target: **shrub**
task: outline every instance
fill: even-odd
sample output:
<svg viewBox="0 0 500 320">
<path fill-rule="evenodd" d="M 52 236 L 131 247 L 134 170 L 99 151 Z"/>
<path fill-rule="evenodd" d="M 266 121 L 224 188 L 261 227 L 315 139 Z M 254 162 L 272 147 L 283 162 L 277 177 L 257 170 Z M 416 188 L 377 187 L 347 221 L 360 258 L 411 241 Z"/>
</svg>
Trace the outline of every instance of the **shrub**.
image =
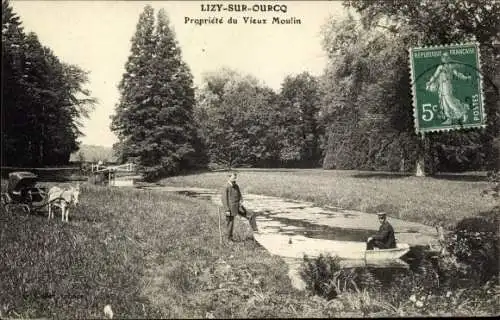
<svg viewBox="0 0 500 320">
<path fill-rule="evenodd" d="M 448 251 L 460 262 L 470 267 L 468 276 L 480 283 L 483 283 L 499 273 L 499 265 L 498 256 L 499 250 L 498 231 L 498 224 L 490 219 L 482 217 L 466 218 L 460 221 L 455 228 L 447 246 Z"/>
<path fill-rule="evenodd" d="M 469 276 L 471 272 L 471 268 L 469 265 L 459 262 L 455 256 L 447 254 L 439 257 L 437 261 L 437 271 L 439 275 L 440 284 L 443 289 L 454 289 L 458 288 L 467 287 L 474 284 L 475 281 L 471 280 Z"/>
<path fill-rule="evenodd" d="M 366 288 L 373 290 L 381 288 L 381 282 L 366 268 L 341 268 L 339 257 L 333 257 L 329 255 L 320 255 L 319 257 L 311 259 L 305 255 L 304 261 L 301 267 L 300 274 L 306 284 L 306 288 L 315 294 L 330 300 L 345 292 L 353 291 L 358 292 Z"/>
<path fill-rule="evenodd" d="M 483 196 L 489 195 L 496 199 L 500 199 L 500 170 L 492 170 L 487 173 L 487 176 L 488 180 L 491 184 L 490 188 L 489 188 L 485 190 L 481 193 Z"/>
<path fill-rule="evenodd" d="M 320 255 L 319 257 L 310 259 L 308 256 L 304 256 L 304 260 L 301 266 L 299 273 L 306 284 L 306 289 L 317 295 L 330 299 L 336 298 L 338 294 L 334 287 L 331 286 L 331 281 L 336 273 L 337 273 L 341 270 L 339 258 L 328 255 Z"/>
<path fill-rule="evenodd" d="M 388 288 L 382 292 L 382 294 L 387 302 L 391 304 L 398 305 L 403 301 L 407 300 L 414 295 L 423 296 L 438 292 L 440 287 L 440 282 L 438 274 L 433 263 L 427 259 L 423 259 L 415 270 L 403 270 L 394 274 L 392 278 L 388 284 Z"/>
</svg>

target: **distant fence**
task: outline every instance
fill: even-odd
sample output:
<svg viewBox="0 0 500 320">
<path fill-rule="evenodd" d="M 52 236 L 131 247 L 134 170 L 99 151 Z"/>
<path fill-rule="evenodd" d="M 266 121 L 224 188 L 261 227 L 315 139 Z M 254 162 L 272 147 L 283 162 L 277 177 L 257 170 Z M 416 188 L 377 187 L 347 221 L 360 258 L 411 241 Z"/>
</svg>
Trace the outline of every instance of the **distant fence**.
<svg viewBox="0 0 500 320">
<path fill-rule="evenodd" d="M 128 163 L 120 165 L 105 165 L 101 163 L 96 164 L 92 164 L 91 168 L 91 172 L 88 182 L 95 184 L 122 185 L 133 185 L 134 181 L 141 177 L 137 175 L 136 169 L 136 165 L 132 163 Z"/>
<path fill-rule="evenodd" d="M 37 175 L 40 180 L 51 181 L 57 181 L 80 180 L 87 180 L 85 174 L 80 166 L 62 167 L 43 167 L 39 168 L 27 167 L 11 167 L 8 166 L 4 167 L 0 167 L 2 179 L 7 179 L 9 174 L 9 173 L 17 171 L 26 171 L 31 172 Z"/>
</svg>

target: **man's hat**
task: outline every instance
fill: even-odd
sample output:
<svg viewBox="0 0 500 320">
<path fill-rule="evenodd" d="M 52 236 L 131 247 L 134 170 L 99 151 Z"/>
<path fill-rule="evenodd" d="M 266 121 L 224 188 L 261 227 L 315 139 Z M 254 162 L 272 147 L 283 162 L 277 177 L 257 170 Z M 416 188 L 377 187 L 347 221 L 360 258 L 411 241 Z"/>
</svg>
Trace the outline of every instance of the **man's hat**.
<svg viewBox="0 0 500 320">
<path fill-rule="evenodd" d="M 386 213 L 384 212 L 379 212 L 376 214 L 380 217 L 386 217 Z"/>
</svg>

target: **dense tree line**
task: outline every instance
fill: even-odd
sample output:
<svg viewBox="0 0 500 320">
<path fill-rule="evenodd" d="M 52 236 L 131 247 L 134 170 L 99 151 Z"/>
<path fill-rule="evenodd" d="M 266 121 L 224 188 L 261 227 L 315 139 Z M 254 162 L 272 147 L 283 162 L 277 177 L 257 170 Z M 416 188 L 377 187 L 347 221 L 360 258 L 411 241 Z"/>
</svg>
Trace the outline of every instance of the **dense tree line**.
<svg viewBox="0 0 500 320">
<path fill-rule="evenodd" d="M 328 62 L 323 75 L 317 78 L 306 73 L 286 76 L 278 93 L 252 76 L 227 69 L 217 70 L 205 75 L 202 86 L 193 91 L 190 71 L 183 63 L 176 43 L 164 17 L 158 16 L 158 23 L 166 27 L 154 29 L 153 9 L 148 6 L 141 16 L 133 42 L 131 54 L 121 86 L 122 96 L 113 124 L 120 137 L 119 149 L 123 159 L 135 158 L 152 172 L 170 174 L 208 162 L 225 166 L 317 166 L 322 164 L 324 168 L 413 171 L 418 159 L 424 156 L 428 172 L 482 169 L 498 165 L 498 153 L 494 147 L 498 140 L 499 116 L 498 86 L 494 80 L 498 75 L 498 34 L 500 11 L 498 4 L 485 1 L 414 2 L 386 1 L 345 1 L 343 5 L 356 11 L 360 19 L 349 16 L 344 19 L 327 21 L 323 30 L 323 46 L 328 55 Z M 408 62 L 409 47 L 465 42 L 480 41 L 486 99 L 487 128 L 427 134 L 424 141 L 415 133 Z M 169 40 L 160 46 L 161 37 Z"/>
<path fill-rule="evenodd" d="M 329 55 L 323 76 L 315 77 L 305 72 L 285 77 L 279 90 L 273 90 L 253 76 L 226 69 L 217 70 L 206 74 L 200 87 L 195 89 L 190 69 L 182 59 L 181 51 L 165 12 L 161 10 L 156 14 L 151 6 L 146 6 L 141 14 L 131 41 L 131 51 L 119 86 L 120 98 L 110 126 L 120 140 L 114 147 L 121 162 L 134 161 L 148 178 L 156 178 L 212 164 L 226 166 L 284 167 L 288 166 L 380 170 L 414 170 L 417 158 L 425 155 L 429 171 L 455 171 L 498 166 L 498 136 L 500 121 L 498 80 L 500 4 L 484 1 L 457 1 L 443 2 L 345 1 L 344 6 L 352 9 L 360 16 L 328 21 L 323 28 L 323 49 Z M 25 34 L 19 19 L 5 0 L 2 15 L 2 164 L 29 165 L 65 163 L 77 148 L 76 138 L 80 135 L 78 119 L 85 116 L 95 101 L 83 87 L 87 80 L 87 74 L 77 67 L 62 63 L 51 50 L 41 44 L 34 33 Z M 480 44 L 486 98 L 487 128 L 428 134 L 424 142 L 415 134 L 408 62 L 408 48 L 416 46 L 467 42 L 477 40 Z"/>
<path fill-rule="evenodd" d="M 330 62 L 325 76 L 326 92 L 323 104 L 328 140 L 325 152 L 325 167 L 394 170 L 406 164 L 414 165 L 419 154 L 425 153 L 427 170 L 432 173 L 437 170 L 444 171 L 474 170 L 498 166 L 498 150 L 499 120 L 499 55 L 500 3 L 488 1 L 345 1 L 344 5 L 355 10 L 362 17 L 359 22 L 350 17 L 342 21 L 331 21 L 324 31 L 324 46 L 329 54 Z M 408 63 L 408 47 L 459 43 L 474 41 L 480 42 L 481 56 L 486 98 L 487 128 L 427 134 L 424 143 L 414 132 Z"/>
<path fill-rule="evenodd" d="M 87 81 L 87 73 L 76 66 L 61 62 L 51 49 L 41 44 L 36 34 L 32 32 L 25 33 L 20 19 L 15 13 L 7 0 L 2 0 L 2 94 L 1 115 L 2 165 L 21 166 L 34 166 L 64 164 L 69 162 L 70 154 L 78 149 L 77 139 L 81 134 L 79 121 L 88 114 L 95 102 L 84 86 Z"/>
<path fill-rule="evenodd" d="M 498 4 L 485 1 L 452 1 L 446 2 L 424 1 L 407 3 L 398 1 L 345 1 L 344 6 L 355 10 L 360 18 L 356 19 L 351 15 L 341 20 L 331 20 L 325 24 L 323 31 L 323 46 L 328 55 L 328 63 L 322 76 L 318 80 L 307 74 L 286 77 L 279 92 L 275 93 L 252 77 L 241 75 L 229 70 L 221 70 L 206 76 L 197 100 L 197 118 L 211 161 L 227 165 L 270 166 L 316 166 L 322 161 L 324 168 L 406 171 L 414 170 L 418 159 L 424 155 L 427 172 L 446 171 L 479 170 L 498 166 L 499 102 L 498 77 L 500 10 Z M 415 132 L 407 50 L 411 47 L 465 42 L 480 41 L 486 100 L 487 128 L 427 134 L 423 141 Z"/>
<path fill-rule="evenodd" d="M 205 140 L 205 144 L 211 162 L 228 166 L 258 166 L 262 167 L 307 166 L 319 166 L 321 157 L 320 140 L 321 129 L 317 121 L 318 115 L 319 90 L 317 79 L 306 73 L 287 77 L 278 93 L 261 83 L 254 76 L 240 74 L 233 70 L 223 69 L 207 74 L 204 79 L 204 84 L 197 92 L 196 120 L 200 126 L 200 134 Z"/>
</svg>

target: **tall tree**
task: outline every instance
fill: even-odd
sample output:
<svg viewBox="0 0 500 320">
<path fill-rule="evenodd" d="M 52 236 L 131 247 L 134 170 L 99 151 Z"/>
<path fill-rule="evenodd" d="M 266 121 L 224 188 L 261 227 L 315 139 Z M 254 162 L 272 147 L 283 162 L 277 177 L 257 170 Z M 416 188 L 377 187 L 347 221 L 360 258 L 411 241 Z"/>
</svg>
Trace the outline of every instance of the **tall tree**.
<svg viewBox="0 0 500 320">
<path fill-rule="evenodd" d="M 31 32 L 25 36 L 21 26 L 20 20 L 14 13 L 8 2 L 4 0 L 3 5 L 2 26 L 2 75 L 3 79 L 2 124 L 2 163 L 14 165 L 39 165 L 68 163 L 71 152 L 78 149 L 76 140 L 81 134 L 81 118 L 88 116 L 88 112 L 94 105 L 95 101 L 84 87 L 87 80 L 87 73 L 76 66 L 63 64 L 50 49 L 41 44 L 36 34 Z"/>
<path fill-rule="evenodd" d="M 317 79 L 306 72 L 293 76 L 287 76 L 282 85 L 280 92 L 280 109 L 282 113 L 281 124 L 284 130 L 284 134 L 281 138 L 281 160 L 296 160 L 305 164 L 312 165 L 318 165 L 321 157 L 320 141 L 322 130 L 318 122 L 319 105 L 320 97 L 319 85 Z"/>
<path fill-rule="evenodd" d="M 273 90 L 263 85 L 255 78 L 248 75 L 242 75 L 232 70 L 222 69 L 205 76 L 203 87 L 198 91 L 196 117 L 200 124 L 208 151 L 211 162 L 228 166 L 245 166 L 264 165 L 277 159 L 279 155 L 277 136 L 277 126 L 274 125 L 277 102 L 277 96 Z"/>
<path fill-rule="evenodd" d="M 78 146 L 76 140 L 81 135 L 80 126 L 80 118 L 88 116 L 88 112 L 94 105 L 95 99 L 89 97 L 90 93 L 82 85 L 87 82 L 87 73 L 76 66 L 63 64 L 51 50 L 40 43 L 35 33 L 29 33 L 26 38 L 24 47 L 25 51 L 23 75 L 20 83 L 25 94 L 17 101 L 24 106 L 27 118 L 25 123 L 30 127 L 23 133 L 30 136 L 29 153 L 31 157 L 30 163 L 36 165 L 49 164 L 60 164 L 67 163 L 72 152 L 77 150 Z"/>
<path fill-rule="evenodd" d="M 16 98 L 22 95 L 22 89 L 19 82 L 22 77 L 22 46 L 24 42 L 25 34 L 20 19 L 14 12 L 8 1 L 4 0 L 2 2 L 2 90 L 1 117 L 2 164 L 8 164 L 11 157 L 16 157 L 21 150 L 26 150 L 27 142 L 23 137 L 18 134 L 23 128 L 17 128 L 10 124 L 20 124 L 23 116 L 23 111 L 20 105 L 16 103 Z"/>
<path fill-rule="evenodd" d="M 154 49 L 154 41 L 153 37 L 154 27 L 154 11 L 152 7 L 148 5 L 141 14 L 138 21 L 135 34 L 132 39 L 131 53 L 125 65 L 125 71 L 118 87 L 120 91 L 120 101 L 116 107 L 116 111 L 112 118 L 111 130 L 116 131 L 119 141 L 115 147 L 121 161 L 125 161 L 139 156 L 139 148 L 138 144 L 145 138 L 145 134 L 142 124 L 148 116 L 145 111 L 145 104 L 148 100 L 149 91 L 152 82 L 151 78 L 152 70 L 150 61 L 153 59 Z"/>
<path fill-rule="evenodd" d="M 322 118 L 327 131 L 324 168 L 394 170 L 401 169 L 401 159 L 414 159 L 417 140 L 413 132 L 413 116 L 411 110 L 400 97 L 409 94 L 409 87 L 405 87 L 399 71 L 406 70 L 407 57 L 403 49 L 412 33 L 396 37 L 390 33 L 385 33 L 378 29 L 365 30 L 351 15 L 343 20 L 329 22 L 324 30 L 324 47 L 329 55 L 330 63 L 322 80 L 324 94 L 322 106 Z M 399 94 L 394 94 L 396 88 Z"/>
<path fill-rule="evenodd" d="M 126 71 L 120 84 L 121 99 L 112 122 L 112 130 L 118 133 L 120 144 L 118 149 L 121 153 L 122 160 L 134 159 L 149 180 L 171 174 L 194 167 L 204 158 L 199 155 L 202 152 L 193 118 L 194 92 L 192 76 L 189 69 L 182 60 L 181 53 L 173 31 L 169 27 L 169 21 L 163 9 L 158 12 L 156 28 L 153 8 L 148 5 L 140 16 L 135 35 L 132 40 L 132 53 L 126 64 Z"/>
</svg>

